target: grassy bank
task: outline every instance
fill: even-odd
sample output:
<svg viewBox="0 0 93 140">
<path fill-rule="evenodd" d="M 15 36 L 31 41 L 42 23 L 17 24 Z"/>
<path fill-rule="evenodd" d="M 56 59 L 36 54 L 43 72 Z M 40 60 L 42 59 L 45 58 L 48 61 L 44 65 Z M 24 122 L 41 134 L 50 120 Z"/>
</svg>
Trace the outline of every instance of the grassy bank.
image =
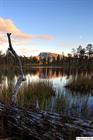
<svg viewBox="0 0 93 140">
<path fill-rule="evenodd" d="M 78 76 L 77 78 L 73 78 L 71 82 L 66 85 L 65 87 L 73 91 L 88 91 L 93 90 L 93 79 L 90 77 Z"/>
<path fill-rule="evenodd" d="M 38 100 L 40 108 L 42 108 L 48 104 L 48 100 L 50 100 L 50 97 L 55 95 L 55 91 L 54 91 L 52 83 L 48 81 L 39 81 L 35 82 L 23 83 L 23 85 L 21 86 L 17 95 L 17 103 L 19 106 L 32 107 L 32 108 L 36 106 L 36 104 L 37 100 Z M 13 84 L 11 81 L 9 84 L 8 82 L 8 87 L 3 87 L 1 91 L 0 92 L 0 100 L 7 103 L 11 103 L 12 93 Z"/>
<path fill-rule="evenodd" d="M 20 88 L 17 98 L 18 99 L 17 102 L 19 105 L 27 107 L 35 107 L 36 105 L 37 100 L 41 109 L 42 108 L 48 104 L 48 100 L 50 100 L 50 97 L 55 95 L 55 91 L 54 91 L 52 83 L 51 83 L 48 81 L 40 81 L 36 82 L 33 82 L 26 85 L 22 85 L 24 86 L 21 88 Z"/>
</svg>

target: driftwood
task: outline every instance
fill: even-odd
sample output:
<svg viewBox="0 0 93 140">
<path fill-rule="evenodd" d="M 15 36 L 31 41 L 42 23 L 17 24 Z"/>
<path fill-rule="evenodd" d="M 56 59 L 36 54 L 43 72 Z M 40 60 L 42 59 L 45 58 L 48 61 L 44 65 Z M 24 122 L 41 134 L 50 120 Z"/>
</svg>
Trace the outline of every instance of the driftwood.
<svg viewBox="0 0 93 140">
<path fill-rule="evenodd" d="M 16 59 L 18 63 L 20 72 L 20 76 L 19 76 L 16 84 L 13 90 L 12 102 L 15 103 L 16 103 L 16 97 L 20 86 L 23 80 L 24 82 L 26 79 L 24 76 L 23 69 L 22 68 L 22 64 L 20 58 L 17 54 L 15 50 L 13 49 L 10 36 L 11 36 L 11 33 L 7 33 L 8 40 L 9 44 L 9 46 L 8 50 L 13 54 Z"/>
<path fill-rule="evenodd" d="M 77 136 L 89 136 L 87 137 L 93 136 L 93 121 L 87 120 L 82 120 L 82 119 L 69 116 L 62 115 L 54 113 L 39 111 L 33 111 L 29 109 L 28 110 L 20 108 L 18 108 L 15 106 L 8 106 L 1 103 L 0 104 L 0 116 L 3 120 L 3 123 L 4 129 L 6 133 L 5 135 L 8 137 L 19 137 L 19 139 L 23 139 L 38 140 L 75 140 Z"/>
</svg>

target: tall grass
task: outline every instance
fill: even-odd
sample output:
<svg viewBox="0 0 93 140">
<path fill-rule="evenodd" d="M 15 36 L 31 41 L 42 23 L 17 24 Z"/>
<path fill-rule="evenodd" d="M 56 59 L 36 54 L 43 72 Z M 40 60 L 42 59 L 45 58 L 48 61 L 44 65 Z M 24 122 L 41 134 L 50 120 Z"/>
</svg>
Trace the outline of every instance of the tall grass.
<svg viewBox="0 0 93 140">
<path fill-rule="evenodd" d="M 39 104 L 42 109 L 46 107 L 44 106 L 47 106 L 48 102 L 49 101 L 51 97 L 55 95 L 55 92 L 53 88 L 53 84 L 51 82 L 47 81 L 40 81 L 36 82 L 31 82 L 30 84 L 30 81 L 27 85 L 27 83 L 23 83 L 23 85 L 21 86 L 17 95 L 17 104 L 20 106 L 28 107 L 32 107 L 32 108 L 36 106 L 36 102 L 38 99 Z M 13 84 L 14 83 L 9 82 L 8 84 L 8 88 L 4 86 L 2 90 L 1 92 L 0 90 L 0 100 L 9 104 L 10 103 L 11 103 L 12 94 Z"/>
<path fill-rule="evenodd" d="M 12 86 L 14 86 L 10 83 L 8 83 L 8 87 L 5 86 L 5 85 L 1 87 L 0 88 L 1 88 L 0 91 L 0 101 L 7 103 L 10 103 L 12 95 Z"/>
<path fill-rule="evenodd" d="M 38 100 L 40 107 L 43 108 L 43 106 L 46 106 L 47 102 L 50 98 L 50 97 L 55 95 L 55 91 L 54 91 L 52 83 L 48 81 L 39 81 L 37 82 L 33 82 L 26 85 L 26 84 L 21 88 L 20 89 L 17 97 L 18 101 L 17 99 L 18 102 L 17 103 L 22 106 L 31 107 L 32 107 L 36 105 L 36 101 Z"/>
<path fill-rule="evenodd" d="M 71 82 L 66 85 L 65 87 L 71 89 L 69 90 L 78 91 L 88 91 L 93 90 L 93 79 L 92 78 L 87 76 L 88 77 L 80 76 L 76 77 L 78 78 L 73 78 Z"/>
</svg>

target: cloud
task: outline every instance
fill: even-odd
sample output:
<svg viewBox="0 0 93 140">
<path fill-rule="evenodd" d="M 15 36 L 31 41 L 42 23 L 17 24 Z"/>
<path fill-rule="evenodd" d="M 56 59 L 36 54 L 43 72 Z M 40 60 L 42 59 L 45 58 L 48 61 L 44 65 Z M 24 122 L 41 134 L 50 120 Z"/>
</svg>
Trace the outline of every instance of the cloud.
<svg viewBox="0 0 93 140">
<path fill-rule="evenodd" d="M 41 51 L 35 48 L 38 48 L 36 47 L 42 46 L 42 42 L 41 42 L 41 46 L 39 41 L 39 44 L 38 42 L 34 42 L 34 44 L 32 40 L 35 39 L 41 39 L 41 41 L 43 40 L 47 40 L 50 41 L 54 39 L 54 37 L 50 35 L 44 34 L 44 35 L 42 34 L 38 35 L 40 34 L 32 35 L 34 34 L 29 34 L 25 33 L 17 27 L 13 21 L 14 20 L 8 19 L 0 18 L 0 51 L 1 49 L 4 53 L 6 51 L 8 46 L 8 42 L 6 34 L 7 32 L 12 33 L 12 42 L 15 47 L 16 45 L 16 48 L 19 54 L 28 55 L 30 55 L 34 53 L 35 54 L 37 54 Z M 28 48 L 32 46 L 33 48 L 33 45 L 35 49 L 33 50 L 34 49 L 30 49 Z M 22 47 L 21 50 L 19 47 Z M 47 43 L 46 41 L 45 43 Z M 18 49 L 17 47 L 18 46 Z"/>
<path fill-rule="evenodd" d="M 29 40 L 34 39 L 38 39 L 53 40 L 54 38 L 55 37 L 48 35 L 33 35 L 22 32 L 19 28 L 17 28 L 13 21 L 10 19 L 8 19 L 0 18 L 0 32 L 6 34 L 4 33 L 11 32 L 16 39 L 22 39 Z M 3 41 L 1 39 L 0 37 L 0 41 Z"/>
<path fill-rule="evenodd" d="M 5 42 L 5 40 L 6 39 L 2 38 L 2 36 L 0 36 L 0 45 L 3 45 L 3 42 Z"/>
<path fill-rule="evenodd" d="M 21 54 L 21 55 L 25 56 L 38 55 L 40 52 L 40 50 L 38 49 L 24 48 L 18 48 L 17 51 L 20 56 L 20 52 Z"/>
<path fill-rule="evenodd" d="M 45 35 L 33 35 L 32 38 L 40 39 L 53 40 L 55 38 L 53 36 Z"/>
</svg>

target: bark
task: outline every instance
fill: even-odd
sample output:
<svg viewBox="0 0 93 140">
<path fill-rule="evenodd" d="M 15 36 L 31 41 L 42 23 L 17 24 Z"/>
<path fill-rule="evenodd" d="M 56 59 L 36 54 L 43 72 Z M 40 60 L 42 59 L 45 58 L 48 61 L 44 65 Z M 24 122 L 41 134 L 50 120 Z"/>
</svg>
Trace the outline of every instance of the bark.
<svg viewBox="0 0 93 140">
<path fill-rule="evenodd" d="M 93 121 L 91 120 L 83 120 L 79 118 L 63 115 L 58 114 L 56 113 L 41 111 L 33 111 L 29 109 L 25 109 L 19 108 L 15 106 L 8 106 L 2 103 L 0 103 L 0 118 L 4 119 L 3 120 L 4 132 L 6 132 L 7 137 L 13 137 L 11 136 L 19 137 L 19 139 L 24 138 L 22 139 L 41 140 L 75 140 L 77 136 L 92 137 L 93 137 Z"/>
<path fill-rule="evenodd" d="M 19 68 L 20 72 L 20 76 L 19 76 L 15 86 L 13 90 L 12 102 L 15 104 L 16 103 L 16 99 L 19 88 L 23 80 L 24 82 L 26 79 L 23 72 L 22 65 L 20 58 L 17 54 L 15 50 L 13 49 L 10 36 L 11 36 L 11 33 L 7 33 L 8 40 L 9 44 L 9 48 L 8 49 L 15 57 L 18 63 Z"/>
</svg>

